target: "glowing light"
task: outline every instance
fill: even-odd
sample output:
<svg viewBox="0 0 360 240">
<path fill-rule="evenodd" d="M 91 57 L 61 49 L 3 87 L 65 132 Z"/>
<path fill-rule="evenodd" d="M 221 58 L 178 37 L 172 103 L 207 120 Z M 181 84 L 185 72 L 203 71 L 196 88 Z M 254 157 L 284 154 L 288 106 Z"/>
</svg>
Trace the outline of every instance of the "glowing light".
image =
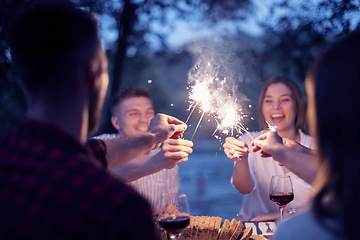
<svg viewBox="0 0 360 240">
<path fill-rule="evenodd" d="M 152 80 L 151 80 L 146 81 L 150 84 L 151 82 L 152 84 Z"/>
<path fill-rule="evenodd" d="M 248 116 L 246 112 L 251 107 L 246 96 L 242 94 L 237 84 L 242 82 L 241 75 L 232 73 L 232 67 L 237 65 L 235 60 L 229 58 L 234 55 L 226 49 L 224 52 L 218 54 L 219 46 L 214 47 L 205 43 L 199 48 L 194 45 L 194 48 L 190 47 L 192 52 L 198 57 L 195 64 L 190 70 L 188 74 L 189 106 L 188 110 L 190 113 L 186 120 L 187 124 L 196 109 L 201 114 L 195 128 L 193 137 L 199 127 L 203 119 L 208 122 L 215 121 L 216 125 L 213 135 L 216 139 L 221 139 L 223 134 L 230 135 L 236 137 L 247 131 L 243 124 Z"/>
<path fill-rule="evenodd" d="M 195 102 L 200 104 L 203 111 L 206 112 L 210 110 L 211 106 L 211 95 L 207 86 L 207 83 L 203 82 L 200 82 L 193 87 L 191 92 L 189 98 Z"/>
<path fill-rule="evenodd" d="M 226 79 L 215 78 L 211 79 L 207 78 L 206 81 L 196 81 L 193 85 L 189 87 L 190 91 L 189 96 L 190 102 L 189 111 L 191 111 L 186 121 L 187 122 L 197 106 L 200 108 L 201 116 L 197 124 L 191 139 L 193 138 L 202 120 L 206 114 L 217 122 L 217 127 L 213 134 L 217 139 L 216 132 L 228 135 L 240 134 L 243 132 L 248 132 L 242 123 L 243 119 L 247 117 L 247 115 L 243 113 L 243 109 L 234 93 L 228 92 L 227 86 L 225 85 Z"/>
<path fill-rule="evenodd" d="M 270 125 L 270 123 L 266 121 L 265 121 L 268 126 L 268 129 L 272 132 L 276 132 L 277 126 L 275 125 L 271 126 L 273 125 Z"/>
</svg>

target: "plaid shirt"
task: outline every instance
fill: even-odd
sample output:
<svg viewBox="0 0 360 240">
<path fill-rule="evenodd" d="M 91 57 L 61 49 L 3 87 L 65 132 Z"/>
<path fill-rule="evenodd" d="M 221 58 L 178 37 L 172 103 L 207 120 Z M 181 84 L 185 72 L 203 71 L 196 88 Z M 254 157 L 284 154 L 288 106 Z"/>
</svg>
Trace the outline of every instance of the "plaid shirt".
<svg viewBox="0 0 360 240">
<path fill-rule="evenodd" d="M 149 204 L 132 189 L 107 175 L 106 172 L 93 164 L 104 167 L 99 161 L 106 165 L 106 155 L 104 142 L 97 140 L 89 140 L 90 151 L 65 132 L 53 126 L 27 119 L 23 119 L 17 128 L 10 132 L 0 134 L 0 239 L 62 239 L 66 240 L 77 239 L 154 239 L 154 229 Z"/>
</svg>

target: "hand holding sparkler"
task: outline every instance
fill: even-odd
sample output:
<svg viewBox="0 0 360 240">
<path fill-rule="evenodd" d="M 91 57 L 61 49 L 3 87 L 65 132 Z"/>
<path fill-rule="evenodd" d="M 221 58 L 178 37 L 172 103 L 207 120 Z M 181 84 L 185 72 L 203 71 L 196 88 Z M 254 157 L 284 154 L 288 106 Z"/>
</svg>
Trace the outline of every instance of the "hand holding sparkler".
<svg viewBox="0 0 360 240">
<path fill-rule="evenodd" d="M 253 140 L 251 144 L 253 147 L 252 151 L 255 152 L 260 151 L 261 157 L 269 157 L 273 156 L 274 153 L 276 153 L 276 149 L 281 145 L 283 145 L 283 139 L 276 133 L 278 132 L 270 131 L 266 133 Z"/>
<path fill-rule="evenodd" d="M 154 118 L 151 120 L 149 128 L 149 132 L 153 134 L 155 139 L 155 144 L 154 149 L 160 146 L 161 143 L 167 139 L 171 138 L 172 139 L 178 139 L 182 138 L 184 132 L 187 128 L 187 125 L 183 122 L 176 118 L 165 114 L 156 114 Z"/>
<path fill-rule="evenodd" d="M 234 160 L 234 161 L 238 161 L 241 160 L 241 157 L 247 156 L 249 152 L 249 150 L 245 142 L 241 141 L 238 140 L 233 137 L 227 137 L 225 141 L 227 141 L 223 144 L 224 150 L 224 152 L 228 158 Z"/>
<path fill-rule="evenodd" d="M 161 158 L 165 161 L 165 165 L 164 168 L 169 169 L 173 168 L 173 167 L 182 162 L 188 161 L 188 155 L 192 153 L 193 152 L 192 148 L 193 144 L 191 141 L 183 139 L 169 139 L 165 141 L 164 142 L 162 146 L 162 150 L 159 154 L 163 155 L 165 157 Z"/>
</svg>

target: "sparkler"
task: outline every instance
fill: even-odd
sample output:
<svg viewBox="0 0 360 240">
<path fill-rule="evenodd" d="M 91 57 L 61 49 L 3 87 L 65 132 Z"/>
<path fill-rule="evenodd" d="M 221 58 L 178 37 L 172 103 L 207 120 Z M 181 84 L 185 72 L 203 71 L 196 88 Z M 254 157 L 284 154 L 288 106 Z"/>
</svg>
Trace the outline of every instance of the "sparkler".
<svg viewBox="0 0 360 240">
<path fill-rule="evenodd" d="M 276 132 L 277 126 L 278 125 L 272 125 L 274 126 L 270 125 L 270 123 L 265 120 L 266 124 L 268 125 L 268 129 L 272 132 Z"/>
<path fill-rule="evenodd" d="M 247 110 L 244 104 L 248 99 L 242 94 L 237 91 L 238 87 L 236 83 L 240 83 L 244 80 L 242 77 L 243 60 L 236 55 L 232 44 L 220 44 L 210 41 L 204 41 L 199 44 L 189 45 L 188 50 L 197 58 L 195 64 L 190 70 L 188 74 L 189 92 L 189 109 L 190 113 L 185 123 L 187 123 L 195 110 L 199 111 L 200 116 L 191 139 L 191 141 L 202 123 L 206 118 L 209 121 L 213 120 L 216 124 L 215 129 L 212 135 L 219 140 L 223 134 L 236 137 L 244 132 L 249 132 L 243 124 L 248 116 L 246 114 Z"/>
<path fill-rule="evenodd" d="M 199 107 L 200 112 L 202 112 L 191 139 L 192 140 L 202 121 L 205 115 L 212 118 L 217 122 L 217 126 L 213 134 L 214 136 L 218 132 L 228 135 L 241 134 L 243 131 L 248 133 L 248 130 L 244 126 L 242 122 L 247 115 L 243 114 L 243 109 L 235 95 L 234 91 L 229 89 L 225 82 L 227 82 L 226 78 L 221 78 L 208 75 L 200 80 L 195 80 L 192 86 L 189 87 L 190 91 L 189 95 L 190 103 L 189 109 L 190 113 L 186 121 L 186 124 L 196 108 Z M 209 62 L 207 66 L 212 66 Z"/>
</svg>

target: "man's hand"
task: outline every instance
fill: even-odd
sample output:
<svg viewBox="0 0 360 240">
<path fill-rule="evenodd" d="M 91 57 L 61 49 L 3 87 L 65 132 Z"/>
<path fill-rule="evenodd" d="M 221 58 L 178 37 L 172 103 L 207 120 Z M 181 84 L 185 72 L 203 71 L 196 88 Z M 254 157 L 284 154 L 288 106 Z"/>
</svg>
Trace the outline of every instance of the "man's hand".
<svg viewBox="0 0 360 240">
<path fill-rule="evenodd" d="M 168 169 L 172 168 L 179 163 L 183 162 L 188 161 L 188 155 L 192 153 L 192 148 L 193 144 L 191 141 L 183 139 L 169 139 L 163 142 L 162 151 L 164 155 L 165 160 L 166 160 L 168 165 L 164 168 L 168 168 Z"/>
<path fill-rule="evenodd" d="M 159 147 L 162 142 L 170 138 L 173 139 L 178 139 L 182 138 L 184 132 L 187 128 L 187 125 L 183 122 L 174 117 L 167 115 L 158 113 L 155 116 L 151 121 L 149 128 L 149 132 L 154 134 L 156 138 L 156 143 L 154 147 L 155 148 Z"/>
<path fill-rule="evenodd" d="M 253 147 L 252 151 L 255 152 L 260 151 L 261 157 L 271 157 L 279 145 L 283 145 L 283 141 L 281 137 L 275 132 L 270 131 L 266 133 L 253 140 L 251 144 Z"/>
<path fill-rule="evenodd" d="M 249 151 L 249 150 L 245 142 L 241 141 L 238 140 L 233 137 L 227 137 L 224 144 L 223 143 L 224 151 L 224 152 L 228 158 L 233 160 L 236 161 L 243 156 L 244 156 L 248 155 Z"/>
</svg>

